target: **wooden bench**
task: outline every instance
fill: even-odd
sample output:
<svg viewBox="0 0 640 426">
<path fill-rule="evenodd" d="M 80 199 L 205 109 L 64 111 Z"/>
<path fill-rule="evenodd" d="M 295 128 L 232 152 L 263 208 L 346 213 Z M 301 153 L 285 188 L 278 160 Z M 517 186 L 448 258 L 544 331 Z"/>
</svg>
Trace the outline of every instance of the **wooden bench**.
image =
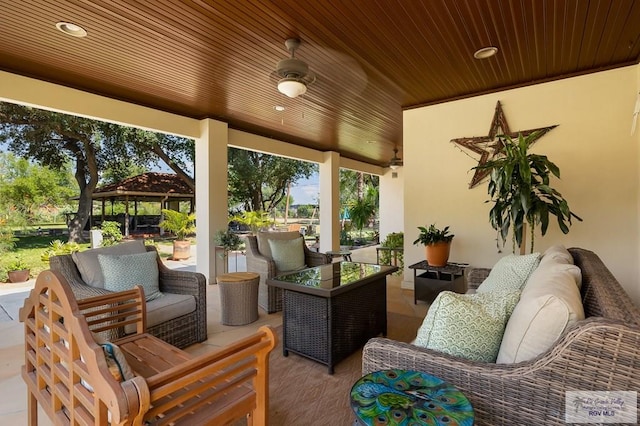
<svg viewBox="0 0 640 426">
<path fill-rule="evenodd" d="M 123 425 L 206 424 L 225 425 L 246 417 L 248 425 L 266 425 L 268 421 L 268 361 L 270 351 L 275 347 L 277 339 L 271 327 L 262 327 L 254 334 L 217 351 L 199 356 L 193 356 L 145 332 L 145 300 L 142 288 L 77 301 L 62 274 L 46 270 L 38 276 L 34 287 L 20 312 L 20 319 L 25 325 L 25 364 L 21 370 L 28 389 L 29 425 L 37 425 L 38 403 L 55 424 L 92 425 L 102 424 Z M 136 376 L 120 382 L 110 373 L 104 349 L 96 341 L 96 335 L 103 337 L 128 324 L 135 324 L 137 332 L 114 341 L 121 350 Z"/>
</svg>

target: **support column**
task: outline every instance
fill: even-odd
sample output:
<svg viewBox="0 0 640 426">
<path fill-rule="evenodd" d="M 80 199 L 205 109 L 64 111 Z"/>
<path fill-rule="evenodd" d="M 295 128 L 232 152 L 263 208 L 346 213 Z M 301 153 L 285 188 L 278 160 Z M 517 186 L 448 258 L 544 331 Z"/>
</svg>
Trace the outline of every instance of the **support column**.
<svg viewBox="0 0 640 426">
<path fill-rule="evenodd" d="M 320 251 L 324 252 L 332 250 L 338 250 L 340 245 L 339 196 L 339 181 L 340 155 L 336 152 L 325 152 L 323 155 L 323 161 L 319 166 L 320 200 Z"/>
<path fill-rule="evenodd" d="M 216 271 L 216 257 L 214 236 L 218 230 L 227 228 L 228 205 L 227 200 L 227 158 L 228 124 L 209 119 L 200 120 L 200 137 L 195 140 L 195 171 L 196 189 L 195 193 L 196 205 L 196 233 L 197 259 L 196 270 L 206 276 L 209 284 L 214 284 L 216 275 L 224 271 Z"/>
</svg>

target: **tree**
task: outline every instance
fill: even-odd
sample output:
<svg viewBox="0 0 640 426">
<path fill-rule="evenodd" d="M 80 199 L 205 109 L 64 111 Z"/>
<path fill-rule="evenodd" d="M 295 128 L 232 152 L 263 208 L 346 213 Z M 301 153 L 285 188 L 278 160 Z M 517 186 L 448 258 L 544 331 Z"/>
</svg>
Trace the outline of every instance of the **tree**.
<svg viewBox="0 0 640 426">
<path fill-rule="evenodd" d="M 362 238 L 362 229 L 366 226 L 375 215 L 377 209 L 378 191 L 376 187 L 371 186 L 367 188 L 367 190 L 363 197 L 351 201 L 348 206 L 348 211 L 352 222 L 356 229 L 358 229 Z"/>
<path fill-rule="evenodd" d="M 0 211 L 17 213 L 8 217 L 12 225 L 17 225 L 35 222 L 43 209 L 48 211 L 57 206 L 66 204 L 72 196 L 77 194 L 77 186 L 74 181 L 68 163 L 59 170 L 54 170 L 48 167 L 44 167 L 31 163 L 26 159 L 17 157 L 11 153 L 0 153 Z"/>
<path fill-rule="evenodd" d="M 287 187 L 289 183 L 293 185 L 300 179 L 309 177 L 318 170 L 317 164 L 270 155 L 241 149 L 229 148 L 228 152 L 229 174 L 228 178 L 229 186 L 229 197 L 231 204 L 240 204 L 247 211 L 262 211 L 271 212 L 285 199 Z"/>
<path fill-rule="evenodd" d="M 128 167 L 132 164 L 144 166 L 163 161 L 192 187 L 196 187 L 194 181 L 187 173 L 187 166 L 194 157 L 194 144 L 192 140 L 170 136 L 104 122 L 7 103 L 0 103 L 0 143 L 5 143 L 9 150 L 21 157 L 34 160 L 55 170 L 59 170 L 69 163 L 73 165 L 75 178 L 80 192 L 77 212 L 69 224 L 70 241 L 80 241 L 82 237 L 81 232 L 90 217 L 92 202 L 92 194 L 98 184 L 101 172 L 108 169 L 117 170 L 124 165 Z"/>
<path fill-rule="evenodd" d="M 348 216 L 354 222 L 354 226 L 361 231 L 366 224 L 375 214 L 379 206 L 378 190 L 379 186 L 379 177 L 372 175 L 341 168 L 339 177 L 340 185 L 340 204 L 347 211 L 342 214 L 343 221 L 342 225 L 344 228 L 344 222 Z M 365 220 L 360 228 L 356 222 L 361 219 Z M 352 214 L 355 210 L 357 216 L 354 220 Z"/>
</svg>

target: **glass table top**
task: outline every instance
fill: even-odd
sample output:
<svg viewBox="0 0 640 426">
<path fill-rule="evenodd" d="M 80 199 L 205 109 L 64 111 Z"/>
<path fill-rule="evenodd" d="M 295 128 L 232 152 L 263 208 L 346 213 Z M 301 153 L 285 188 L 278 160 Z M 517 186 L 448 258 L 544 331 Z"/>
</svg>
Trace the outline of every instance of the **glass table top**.
<svg viewBox="0 0 640 426">
<path fill-rule="evenodd" d="M 366 278 L 395 268 L 383 265 L 349 262 L 338 262 L 307 269 L 300 271 L 277 276 L 274 280 L 280 281 L 307 287 L 323 289 L 333 289 L 346 286 L 361 281 Z"/>
</svg>

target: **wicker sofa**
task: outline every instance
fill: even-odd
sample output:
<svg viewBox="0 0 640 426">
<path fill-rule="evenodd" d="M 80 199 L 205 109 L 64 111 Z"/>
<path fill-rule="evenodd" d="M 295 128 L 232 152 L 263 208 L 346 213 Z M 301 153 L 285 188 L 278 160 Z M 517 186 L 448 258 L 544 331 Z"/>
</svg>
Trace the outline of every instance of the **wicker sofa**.
<svg viewBox="0 0 640 426">
<path fill-rule="evenodd" d="M 199 273 L 173 270 L 167 268 L 157 255 L 159 274 L 159 288 L 161 292 L 173 295 L 191 295 L 195 301 L 195 310 L 165 321 L 159 320 L 155 324 L 150 321 L 147 328 L 147 332 L 159 338 L 176 347 L 183 348 L 207 339 L 206 300 L 206 279 L 204 275 Z M 108 290 L 89 286 L 84 282 L 76 264 L 70 254 L 50 257 L 50 269 L 61 273 L 70 285 L 74 294 L 78 300 L 100 295 L 112 293 Z M 157 301 L 147 302 L 147 308 L 150 312 Z M 154 246 L 145 246 L 146 251 L 156 251 Z M 153 315 L 148 315 L 148 320 L 153 316 L 163 316 L 160 311 Z"/>
<path fill-rule="evenodd" d="M 382 338 L 371 339 L 364 347 L 362 365 L 363 374 L 378 370 L 393 368 L 409 369 L 427 372 L 441 378 L 458 387 L 468 398 L 474 407 L 477 425 L 535 425 L 565 425 L 565 391 L 635 391 L 640 389 L 640 311 L 596 254 L 580 248 L 568 249 L 582 274 L 581 294 L 586 318 L 567 329 L 550 350 L 529 361 L 512 364 L 495 364 L 475 362 L 408 344 Z M 476 288 L 489 273 L 486 269 L 469 270 L 469 287 Z"/>
<path fill-rule="evenodd" d="M 259 273 L 260 277 L 258 304 L 262 308 L 268 313 L 273 313 L 282 310 L 282 289 L 266 285 L 266 280 L 275 277 L 279 272 L 276 266 L 276 262 L 266 253 L 268 250 L 266 240 L 270 238 L 281 239 L 289 239 L 302 237 L 298 231 L 292 232 L 260 232 L 258 236 L 252 235 L 247 236 L 246 247 L 246 257 L 247 271 Z M 313 252 L 303 243 L 305 263 L 307 267 L 311 267 L 318 266 L 330 263 L 330 259 L 326 254 Z"/>
</svg>

